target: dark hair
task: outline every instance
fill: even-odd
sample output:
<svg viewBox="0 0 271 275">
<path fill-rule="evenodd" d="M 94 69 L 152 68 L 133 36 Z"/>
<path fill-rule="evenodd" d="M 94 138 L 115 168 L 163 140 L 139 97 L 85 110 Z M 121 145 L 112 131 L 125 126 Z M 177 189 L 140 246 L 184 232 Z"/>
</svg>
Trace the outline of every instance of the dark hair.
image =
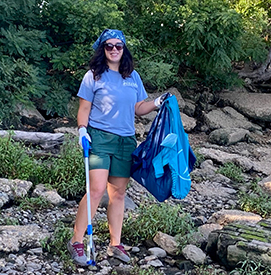
<svg viewBox="0 0 271 275">
<path fill-rule="evenodd" d="M 104 50 L 104 44 L 106 43 L 102 43 L 96 50 L 94 55 L 91 59 L 89 63 L 89 66 L 92 71 L 94 76 L 94 80 L 98 80 L 102 77 L 101 76 L 104 71 L 109 69 L 109 68 L 106 61 L 106 56 Z M 131 74 L 134 69 L 133 59 L 131 54 L 126 45 L 124 45 L 122 57 L 120 61 L 119 72 L 121 74 L 124 79 L 130 76 Z"/>
</svg>

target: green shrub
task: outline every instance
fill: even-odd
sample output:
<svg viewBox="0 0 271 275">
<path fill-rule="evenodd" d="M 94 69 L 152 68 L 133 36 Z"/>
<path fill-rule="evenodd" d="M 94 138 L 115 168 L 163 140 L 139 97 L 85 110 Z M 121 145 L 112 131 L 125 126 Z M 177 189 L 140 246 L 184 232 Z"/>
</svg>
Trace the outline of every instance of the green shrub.
<svg viewBox="0 0 271 275">
<path fill-rule="evenodd" d="M 45 98 L 45 102 L 43 105 L 43 109 L 46 110 L 46 114 L 54 116 L 53 115 L 57 114 L 60 116 L 66 116 L 68 113 L 68 104 L 71 97 L 71 94 L 59 83 L 54 80 L 55 81 L 51 81 L 51 91 L 46 94 Z"/>
<path fill-rule="evenodd" d="M 81 147 L 78 145 L 77 141 L 69 140 L 62 145 L 60 153 L 58 157 L 51 157 L 42 163 L 42 168 L 39 175 L 39 183 L 48 184 L 58 191 L 59 194 L 64 197 L 67 198 L 76 196 L 85 192 L 85 178 L 84 161 Z"/>
<path fill-rule="evenodd" d="M 177 71 L 176 68 L 174 68 L 172 64 L 169 64 L 163 61 L 164 60 L 158 61 L 153 61 L 149 59 L 143 59 L 138 62 L 138 66 L 137 69 L 145 83 L 147 87 L 149 87 L 153 89 L 157 89 L 158 91 L 163 90 L 170 86 L 171 85 L 176 81 L 177 81 L 176 75 Z"/>
<path fill-rule="evenodd" d="M 30 180 L 35 185 L 40 183 L 43 184 L 48 185 L 57 190 L 60 195 L 66 198 L 81 195 L 85 192 L 85 174 L 82 150 L 76 141 L 71 140 L 67 141 L 62 145 L 60 153 L 58 157 L 52 156 L 45 160 L 36 160 L 32 154 L 30 154 L 30 149 L 20 142 L 14 142 L 11 137 L 12 133 L 9 137 L 0 138 L 0 160 L 1 164 L 0 169 L 0 177 L 12 179 Z M 27 204 L 38 203 L 38 201 L 34 202 L 27 201 Z"/>
<path fill-rule="evenodd" d="M 67 114 L 67 101 L 77 93 L 82 77 L 86 71 L 89 58 L 93 55 L 92 44 L 106 27 L 122 29 L 126 36 L 128 45 L 145 84 L 161 89 L 176 82 L 176 76 L 181 77 L 177 80 L 184 85 L 192 84 L 196 79 L 212 88 L 218 89 L 237 83 L 237 75 L 233 73 L 232 66 L 235 62 L 251 61 L 260 62 L 266 58 L 270 41 L 269 27 L 270 9 L 269 1 L 258 1 L 190 0 L 180 1 L 176 0 L 164 1 L 140 0 L 110 0 L 106 1 L 100 0 L 87 1 L 59 0 L 38 1 L 32 0 L 17 1 L 1 0 L 0 5 L 1 15 L 0 46 L 0 120 L 6 128 L 20 122 L 16 107 L 18 103 L 34 105 L 52 115 L 57 114 L 61 116 Z M 188 76 L 188 72 L 192 73 L 193 77 Z"/>
<path fill-rule="evenodd" d="M 31 155 L 27 154 L 28 149 L 20 142 L 14 142 L 12 138 L 12 133 L 8 136 L 0 139 L 0 177 L 5 178 L 14 179 L 29 180 L 34 177 L 36 166 L 37 166 L 34 159 Z"/>
<path fill-rule="evenodd" d="M 133 243 L 137 243 L 141 240 L 152 239 L 158 231 L 160 231 L 172 235 L 181 234 L 179 233 L 185 234 L 193 229 L 193 225 L 191 219 L 189 215 L 182 212 L 180 205 L 170 205 L 166 203 L 160 203 L 162 204 L 142 205 L 137 209 L 136 216 L 131 215 L 124 221 L 123 228 L 123 237 L 132 242 Z"/>
<path fill-rule="evenodd" d="M 32 198 L 25 197 L 25 198 L 20 199 L 16 202 L 19 202 L 19 207 L 23 209 L 24 210 L 29 210 L 34 211 L 44 209 L 52 208 L 52 204 L 49 201 L 42 197 Z"/>
<path fill-rule="evenodd" d="M 224 164 L 223 165 L 223 166 L 218 169 L 217 172 L 227 177 L 236 182 L 242 183 L 244 182 L 244 178 L 242 174 L 242 169 L 236 165 L 232 162 L 228 162 Z"/>
<path fill-rule="evenodd" d="M 44 250 L 58 257 L 63 261 L 64 267 L 65 268 L 75 270 L 75 266 L 68 252 L 67 251 L 67 244 L 70 239 L 71 239 L 73 234 L 71 229 L 65 225 L 62 221 L 60 221 L 55 225 L 55 229 L 54 232 L 51 237 L 43 240 L 41 244 Z"/>
<path fill-rule="evenodd" d="M 0 225 L 12 225 L 14 226 L 19 225 L 19 222 L 17 218 L 11 217 L 6 217 L 3 215 L 2 214 L 0 221 Z"/>
<path fill-rule="evenodd" d="M 182 41 L 180 45 L 186 60 L 186 64 L 190 66 L 194 66 L 199 73 L 206 76 L 211 75 L 215 75 L 213 76 L 224 74 L 224 81 L 226 78 L 227 73 L 231 72 L 232 64 L 230 63 L 234 60 L 238 60 L 242 51 L 241 44 L 242 46 L 242 17 L 234 10 L 229 8 L 229 4 L 227 1 L 219 0 L 204 0 L 202 1 L 187 1 L 185 6 L 181 7 L 182 14 L 184 23 Z"/>
<path fill-rule="evenodd" d="M 46 85 L 46 70 L 39 65 L 42 64 L 40 53 L 43 46 L 42 40 L 45 40 L 45 32 L 38 30 L 33 26 L 29 28 L 21 25 L 16 25 L 21 18 L 18 14 L 22 12 L 18 3 L 18 13 L 15 20 L 10 14 L 1 13 L 5 22 L 9 22 L 10 26 L 2 27 L 1 24 L 0 35 L 0 57 L 0 118 L 4 127 L 8 128 L 12 125 L 16 126 L 20 124 L 18 109 L 18 104 L 33 107 L 34 105 L 32 100 L 43 96 L 48 89 Z M 33 10 L 29 9 L 26 14 L 33 16 Z M 24 19 L 26 24 L 27 20 L 25 16 L 21 15 Z M 12 6 L 9 7 L 11 10 L 17 8 Z"/>
</svg>

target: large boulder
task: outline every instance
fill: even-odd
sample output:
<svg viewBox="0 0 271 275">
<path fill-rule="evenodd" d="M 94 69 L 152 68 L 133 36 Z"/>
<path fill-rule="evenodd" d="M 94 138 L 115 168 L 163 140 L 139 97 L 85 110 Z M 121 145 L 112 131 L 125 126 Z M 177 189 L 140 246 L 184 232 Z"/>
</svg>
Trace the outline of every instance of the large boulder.
<svg viewBox="0 0 271 275">
<path fill-rule="evenodd" d="M 251 223 L 237 222 L 226 225 L 222 230 L 215 230 L 209 234 L 208 242 L 206 248 L 206 252 L 214 259 L 229 269 L 234 269 L 240 262 L 244 262 L 248 259 L 258 263 L 259 261 L 264 266 L 271 266 L 271 219 L 266 220 L 261 220 L 257 223 Z"/>
<path fill-rule="evenodd" d="M 244 115 L 249 118 L 264 122 L 271 122 L 271 94 L 263 93 L 259 93 L 237 92 L 226 92 L 220 94 L 220 99 L 225 101 L 225 102 Z"/>
<path fill-rule="evenodd" d="M 4 178 L 0 178 L 0 208 L 4 207 L 3 206 L 16 198 L 21 198 L 26 197 L 33 184 L 32 182 L 23 180 L 16 179 L 14 180 Z"/>
<path fill-rule="evenodd" d="M 205 123 L 209 128 L 209 129 L 213 130 L 221 128 L 238 128 L 245 129 L 251 131 L 261 130 L 261 127 L 258 125 L 250 122 L 245 116 L 241 114 L 231 107 L 223 107 L 225 108 L 213 110 L 207 113 L 203 113 Z"/>
</svg>

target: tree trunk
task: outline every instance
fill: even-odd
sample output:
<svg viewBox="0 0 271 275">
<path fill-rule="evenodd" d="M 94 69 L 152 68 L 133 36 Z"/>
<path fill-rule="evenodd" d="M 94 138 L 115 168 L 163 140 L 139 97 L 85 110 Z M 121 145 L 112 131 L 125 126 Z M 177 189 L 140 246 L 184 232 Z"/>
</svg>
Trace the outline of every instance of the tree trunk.
<svg viewBox="0 0 271 275">
<path fill-rule="evenodd" d="M 250 78 L 254 83 L 258 82 L 262 82 L 267 81 L 271 79 L 271 48 L 270 48 L 266 61 L 256 70 L 252 72 L 240 72 L 239 75 L 242 78 Z"/>
</svg>

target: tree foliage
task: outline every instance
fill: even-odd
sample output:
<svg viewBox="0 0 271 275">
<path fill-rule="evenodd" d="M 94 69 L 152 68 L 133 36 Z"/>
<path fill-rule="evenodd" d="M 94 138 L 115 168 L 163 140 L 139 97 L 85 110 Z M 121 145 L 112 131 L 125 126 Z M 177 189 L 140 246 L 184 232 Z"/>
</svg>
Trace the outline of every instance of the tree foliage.
<svg viewBox="0 0 271 275">
<path fill-rule="evenodd" d="M 133 54 L 136 68 L 140 73 L 147 88 L 162 89 L 178 83 L 184 84 L 184 79 L 192 78 L 211 87 L 222 88 L 233 84 L 237 78 L 232 69 L 233 62 L 248 61 L 260 62 L 265 59 L 270 43 L 270 1 L 256 0 L 144 0 L 79 0 L 75 1 L 71 0 L 1 0 L 0 5 L 0 121 L 3 128 L 20 123 L 17 109 L 18 103 L 36 107 L 49 115 L 58 115 L 63 116 L 68 114 L 67 105 L 71 97 L 76 95 L 81 79 L 87 69 L 89 59 L 93 53 L 91 46 L 104 28 L 121 28 L 126 35 L 128 47 Z"/>
</svg>

